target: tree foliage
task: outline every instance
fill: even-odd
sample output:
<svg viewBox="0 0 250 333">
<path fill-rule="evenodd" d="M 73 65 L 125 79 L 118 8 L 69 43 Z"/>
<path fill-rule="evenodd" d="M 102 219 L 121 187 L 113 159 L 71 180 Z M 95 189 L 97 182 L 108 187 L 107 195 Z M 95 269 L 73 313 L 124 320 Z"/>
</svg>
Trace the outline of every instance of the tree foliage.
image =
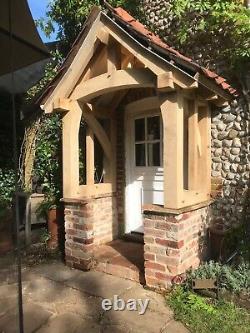
<svg viewBox="0 0 250 333">
<path fill-rule="evenodd" d="M 250 10 L 246 8 L 241 0 L 170 0 L 166 8 L 161 11 L 160 17 L 169 18 L 169 25 L 167 30 L 162 30 L 161 35 L 166 38 L 169 43 L 189 56 L 193 56 L 194 50 L 201 55 L 199 62 L 206 66 L 217 67 L 229 76 L 234 72 L 239 70 L 246 66 L 250 56 Z M 143 22 L 147 21 L 146 17 Z"/>
<path fill-rule="evenodd" d="M 99 0 L 54 0 L 49 3 L 46 14 L 46 18 L 42 18 L 36 22 L 38 23 L 47 36 L 48 36 L 55 31 L 55 26 L 59 27 L 58 28 L 57 39 L 61 41 L 61 50 L 63 55 L 66 55 L 75 39 L 80 31 L 92 7 L 99 4 Z M 137 12 L 139 0 L 110 0 L 110 4 L 115 6 L 122 6 L 130 11 L 135 14 Z"/>
</svg>

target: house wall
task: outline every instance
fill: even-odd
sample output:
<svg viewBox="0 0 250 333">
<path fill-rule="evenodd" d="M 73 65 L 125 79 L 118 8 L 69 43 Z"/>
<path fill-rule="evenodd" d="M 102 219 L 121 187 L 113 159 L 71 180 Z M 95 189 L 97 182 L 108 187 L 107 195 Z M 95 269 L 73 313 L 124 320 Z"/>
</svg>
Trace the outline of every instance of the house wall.
<svg viewBox="0 0 250 333">
<path fill-rule="evenodd" d="M 215 221 L 219 221 L 228 226 L 235 226 L 241 223 L 246 214 L 247 205 L 249 204 L 247 196 L 247 191 L 249 187 L 249 172 L 250 168 L 249 159 L 249 125 L 250 115 L 244 107 L 244 102 L 238 99 L 233 106 L 224 108 L 220 111 L 218 110 L 213 112 L 211 133 L 212 137 L 212 182 L 220 183 L 217 193 L 215 193 L 215 200 L 212 206 L 211 212 Z"/>
<path fill-rule="evenodd" d="M 212 195 L 214 202 L 210 213 L 214 221 L 219 221 L 230 226 L 235 226 L 241 223 L 243 218 L 246 216 L 246 210 L 250 211 L 249 198 L 249 193 L 247 199 L 247 190 L 249 187 L 249 150 L 249 128 L 250 114 L 243 99 L 238 99 L 234 104 L 229 107 L 222 109 L 213 110 L 211 131 L 212 139 L 212 158 L 211 179 L 213 192 Z M 171 0 L 143 0 L 141 8 L 143 9 L 144 17 L 147 25 L 153 27 L 154 31 L 167 40 L 169 44 L 175 45 L 175 36 L 170 29 L 170 24 L 174 18 L 169 10 L 168 4 Z M 201 52 L 209 52 L 208 46 L 204 44 L 204 49 L 194 48 L 192 51 L 192 58 L 199 63 L 201 59 Z M 223 64 L 215 65 L 216 71 L 220 71 Z M 178 20 L 174 20 L 174 24 L 178 26 Z"/>
</svg>

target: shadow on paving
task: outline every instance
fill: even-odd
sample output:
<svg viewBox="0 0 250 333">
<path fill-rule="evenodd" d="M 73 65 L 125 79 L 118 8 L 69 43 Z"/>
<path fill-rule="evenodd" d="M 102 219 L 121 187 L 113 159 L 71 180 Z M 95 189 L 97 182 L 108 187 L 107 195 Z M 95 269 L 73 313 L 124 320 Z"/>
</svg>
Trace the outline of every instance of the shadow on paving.
<svg viewBox="0 0 250 333">
<path fill-rule="evenodd" d="M 25 333 L 69 333 L 98 332 L 121 333 L 126 332 L 147 333 L 185 333 L 189 332 L 182 325 L 174 321 L 170 310 L 165 306 L 165 302 L 162 296 L 151 291 L 143 289 L 139 284 L 95 271 L 83 272 L 66 267 L 62 262 L 53 262 L 23 269 L 23 292 Z M 0 288 L 0 332 L 8 333 L 17 332 L 16 283 L 2 274 L 3 270 L 1 266 L 0 276 L 2 276 Z M 131 298 L 150 299 L 149 308 L 143 316 L 134 311 L 117 311 L 111 310 L 106 312 L 102 309 L 101 304 L 104 298 L 113 299 L 114 295 L 118 295 L 126 301 Z"/>
</svg>

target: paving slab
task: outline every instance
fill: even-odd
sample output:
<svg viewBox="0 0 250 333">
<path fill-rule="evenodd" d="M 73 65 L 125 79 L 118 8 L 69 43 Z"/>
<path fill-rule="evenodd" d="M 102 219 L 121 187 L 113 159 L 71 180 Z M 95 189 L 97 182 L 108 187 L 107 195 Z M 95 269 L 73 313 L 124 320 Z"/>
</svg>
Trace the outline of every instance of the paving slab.
<svg viewBox="0 0 250 333">
<path fill-rule="evenodd" d="M 52 313 L 46 310 L 41 306 L 40 306 L 36 304 L 31 303 L 24 305 L 23 309 L 24 317 L 24 332 L 27 333 L 31 333 L 38 329 L 47 322 Z M 17 309 L 14 310 L 16 311 L 11 311 L 1 318 L 0 319 L 0 332 L 7 333 L 15 333 L 19 331 L 18 328 L 18 320 Z"/>
<path fill-rule="evenodd" d="M 135 311 L 130 311 L 126 310 L 122 311 L 117 311 L 111 310 L 106 312 L 104 317 L 101 323 L 105 326 L 107 326 L 110 324 L 114 324 L 118 325 L 119 324 L 123 326 L 126 325 L 127 329 L 129 329 L 133 332 L 140 333 L 138 332 L 151 333 L 160 333 L 162 329 L 166 326 L 170 319 L 168 316 L 164 316 L 162 313 L 158 313 L 149 311 L 146 311 L 144 315 L 139 315 L 139 313 Z M 169 333 L 173 333 L 170 330 Z"/>
<path fill-rule="evenodd" d="M 65 266 L 65 264 L 61 262 L 54 262 L 47 264 L 43 264 L 33 268 L 31 272 L 38 274 L 42 276 L 58 282 L 62 282 L 73 279 L 77 276 L 82 273 L 78 270 L 69 268 L 70 267 Z"/>
<path fill-rule="evenodd" d="M 136 299 L 140 299 L 144 300 L 149 299 L 150 301 L 149 300 L 148 310 L 156 312 L 161 313 L 169 317 L 173 317 L 173 313 L 170 308 L 166 306 L 166 302 L 164 297 L 163 295 L 144 288 L 142 285 L 138 284 L 125 291 L 121 296 L 124 300 L 125 301 L 136 298 Z"/>
<path fill-rule="evenodd" d="M 106 298 L 113 298 L 114 295 L 120 295 L 137 284 L 132 281 L 127 280 L 113 276 L 104 273 L 93 271 L 83 272 L 80 274 L 69 280 L 65 281 L 65 284 L 69 286 L 77 289 L 87 293 L 90 295 L 95 296 Z"/>
<path fill-rule="evenodd" d="M 98 333 L 102 332 L 100 326 L 96 323 L 92 321 L 88 320 L 84 320 L 80 317 L 72 313 L 67 313 L 69 314 L 62 314 L 56 317 L 52 317 L 47 323 L 47 324 L 40 328 L 36 333 L 85 333 L 83 332 L 90 333 Z"/>
</svg>

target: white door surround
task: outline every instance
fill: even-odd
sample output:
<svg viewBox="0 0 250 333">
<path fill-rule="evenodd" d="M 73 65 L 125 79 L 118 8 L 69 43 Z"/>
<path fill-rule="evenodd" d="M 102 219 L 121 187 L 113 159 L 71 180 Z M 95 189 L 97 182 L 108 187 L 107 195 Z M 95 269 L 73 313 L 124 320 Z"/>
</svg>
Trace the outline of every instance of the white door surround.
<svg viewBox="0 0 250 333">
<path fill-rule="evenodd" d="M 145 103 L 146 100 L 151 100 L 154 98 L 148 98 L 143 100 L 128 104 L 125 110 L 125 130 L 126 136 L 125 140 L 126 178 L 125 203 L 125 234 L 132 231 L 143 232 L 142 206 L 146 204 L 155 204 L 164 205 L 164 200 L 163 188 L 164 182 L 162 162 L 163 150 L 162 144 L 163 140 L 162 135 L 162 124 L 160 108 L 156 105 L 153 109 L 151 103 Z M 146 108 L 148 104 L 149 109 Z"/>
</svg>

